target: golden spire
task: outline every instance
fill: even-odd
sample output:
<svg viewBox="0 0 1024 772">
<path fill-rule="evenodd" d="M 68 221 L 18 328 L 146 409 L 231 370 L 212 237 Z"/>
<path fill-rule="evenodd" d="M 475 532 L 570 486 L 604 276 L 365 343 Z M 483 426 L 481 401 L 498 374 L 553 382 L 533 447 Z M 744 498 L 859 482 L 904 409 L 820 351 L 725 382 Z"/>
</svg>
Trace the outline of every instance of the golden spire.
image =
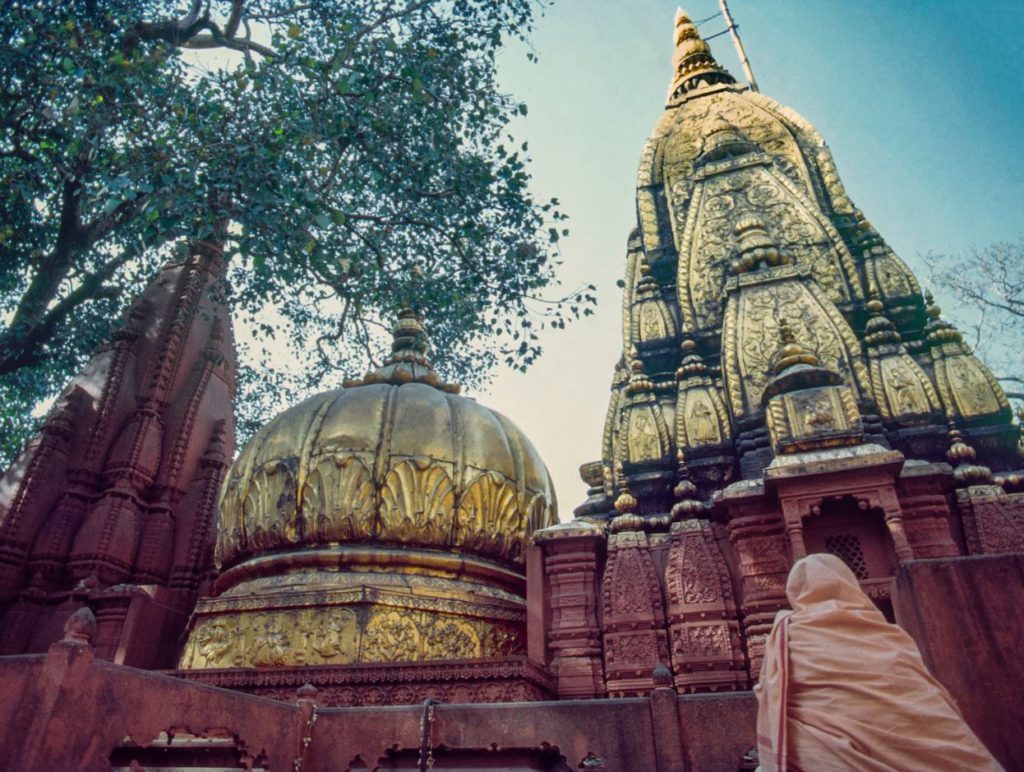
<svg viewBox="0 0 1024 772">
<path fill-rule="evenodd" d="M 715 83 L 735 83 L 735 79 L 725 70 L 719 66 L 711 53 L 710 46 L 700 36 L 695 25 L 690 18 L 682 9 L 678 9 L 675 18 L 675 25 L 673 65 L 674 78 L 668 93 L 669 101 L 703 84 L 708 85 Z"/>
</svg>

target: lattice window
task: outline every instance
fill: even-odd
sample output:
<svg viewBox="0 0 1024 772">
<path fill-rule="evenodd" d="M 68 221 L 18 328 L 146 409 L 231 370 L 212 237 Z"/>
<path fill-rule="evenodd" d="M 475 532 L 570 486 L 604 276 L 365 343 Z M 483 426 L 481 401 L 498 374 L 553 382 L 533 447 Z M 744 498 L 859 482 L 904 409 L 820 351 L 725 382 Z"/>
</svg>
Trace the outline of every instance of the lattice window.
<svg viewBox="0 0 1024 772">
<path fill-rule="evenodd" d="M 866 580 L 870 578 L 860 541 L 856 535 L 847 533 L 828 536 L 824 539 L 825 547 L 827 551 L 843 560 L 859 580 Z"/>
</svg>

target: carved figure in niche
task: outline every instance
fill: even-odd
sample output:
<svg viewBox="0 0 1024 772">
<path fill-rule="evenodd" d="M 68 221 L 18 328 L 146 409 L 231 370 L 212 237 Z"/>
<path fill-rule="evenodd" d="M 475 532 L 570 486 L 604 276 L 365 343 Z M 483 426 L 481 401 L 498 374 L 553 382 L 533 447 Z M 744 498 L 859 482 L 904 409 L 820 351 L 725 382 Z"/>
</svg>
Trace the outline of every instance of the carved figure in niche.
<svg viewBox="0 0 1024 772">
<path fill-rule="evenodd" d="M 344 661 L 352 661 L 355 655 L 354 614 L 349 610 L 322 612 L 318 617 L 314 632 L 308 636 L 310 648 L 323 659 L 329 661 L 339 660 Z"/>
<path fill-rule="evenodd" d="M 656 340 L 665 337 L 664 325 L 662 320 L 658 311 L 653 305 L 645 304 L 641 310 L 641 340 Z"/>
<path fill-rule="evenodd" d="M 809 431 L 814 431 L 819 428 L 823 429 L 834 425 L 835 419 L 831 407 L 826 402 L 818 402 L 814 407 L 807 415 L 805 421 Z"/>
<path fill-rule="evenodd" d="M 234 664 L 234 656 L 227 656 L 234 651 L 237 636 L 224 619 L 214 619 L 201 626 L 196 635 L 195 644 L 195 651 L 202 659 L 205 666 L 229 666 Z"/>
<path fill-rule="evenodd" d="M 267 616 L 261 631 L 258 621 L 254 624 L 256 639 L 256 643 L 251 663 L 256 666 L 281 666 L 286 664 L 286 656 L 290 647 L 288 633 L 281 627 L 280 622 L 276 616 Z"/>
<path fill-rule="evenodd" d="M 710 406 L 702 399 L 698 398 L 694 400 L 688 416 L 688 423 L 687 427 L 689 438 L 692 443 L 709 443 L 719 441 L 718 433 L 713 416 L 713 412 Z"/>
<path fill-rule="evenodd" d="M 998 406 L 992 398 L 988 386 L 981 377 L 975 377 L 964 361 L 953 360 L 948 367 L 949 376 L 955 388 L 955 393 L 958 400 L 963 407 L 963 413 L 967 415 L 978 415 L 998 410 Z"/>
<path fill-rule="evenodd" d="M 890 381 L 891 387 L 895 396 L 894 400 L 897 412 L 903 414 L 909 414 L 925 412 L 925 408 L 921 404 L 918 392 L 919 388 L 904 367 L 898 367 L 893 370 Z"/>
<path fill-rule="evenodd" d="M 661 451 L 656 428 L 652 419 L 644 410 L 632 412 L 628 442 L 631 460 L 636 461 L 658 459 L 661 455 Z"/>
</svg>

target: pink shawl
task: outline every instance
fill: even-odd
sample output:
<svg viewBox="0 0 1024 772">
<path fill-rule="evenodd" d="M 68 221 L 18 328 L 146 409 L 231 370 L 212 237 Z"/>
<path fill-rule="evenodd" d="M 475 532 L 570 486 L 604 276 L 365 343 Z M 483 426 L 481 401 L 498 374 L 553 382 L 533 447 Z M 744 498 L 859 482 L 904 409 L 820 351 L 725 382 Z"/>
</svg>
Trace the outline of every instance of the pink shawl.
<svg viewBox="0 0 1024 772">
<path fill-rule="evenodd" d="M 755 692 L 758 702 L 758 745 L 761 767 L 765 772 L 848 770 L 1002 770 L 964 721 L 948 691 L 927 672 L 914 641 L 899 627 L 889 623 L 861 590 L 852 571 L 834 555 L 814 554 L 795 562 L 787 583 L 787 595 L 793 610 L 779 612 L 766 643 L 765 658 Z"/>
</svg>

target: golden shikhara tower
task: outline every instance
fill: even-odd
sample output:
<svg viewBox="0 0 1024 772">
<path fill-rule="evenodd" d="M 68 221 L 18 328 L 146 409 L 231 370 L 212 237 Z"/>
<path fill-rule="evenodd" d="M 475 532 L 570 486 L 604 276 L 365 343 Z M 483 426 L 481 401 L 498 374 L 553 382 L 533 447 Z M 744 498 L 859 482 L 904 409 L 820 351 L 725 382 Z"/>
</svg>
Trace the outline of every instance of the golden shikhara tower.
<svg viewBox="0 0 1024 772">
<path fill-rule="evenodd" d="M 636 191 L 637 226 L 628 239 L 622 324 L 623 353 L 614 375 L 600 463 L 583 465 L 582 473 L 592 490 L 577 515 L 602 518 L 614 515 L 613 502 L 647 517 L 668 517 L 674 506 L 711 502 L 714 492 L 737 480 L 758 480 L 772 460 L 817 449 L 864 444 L 903 452 L 905 458 L 944 463 L 952 440 L 966 439 L 990 468 L 998 471 L 1016 463 L 1016 434 L 1007 400 L 990 371 L 975 357 L 921 289 L 915 277 L 850 200 L 840 180 L 829 149 L 817 131 L 797 113 L 739 83 L 717 63 L 691 20 L 682 11 L 676 16 L 674 72 L 666 109 L 641 154 Z"/>
</svg>

